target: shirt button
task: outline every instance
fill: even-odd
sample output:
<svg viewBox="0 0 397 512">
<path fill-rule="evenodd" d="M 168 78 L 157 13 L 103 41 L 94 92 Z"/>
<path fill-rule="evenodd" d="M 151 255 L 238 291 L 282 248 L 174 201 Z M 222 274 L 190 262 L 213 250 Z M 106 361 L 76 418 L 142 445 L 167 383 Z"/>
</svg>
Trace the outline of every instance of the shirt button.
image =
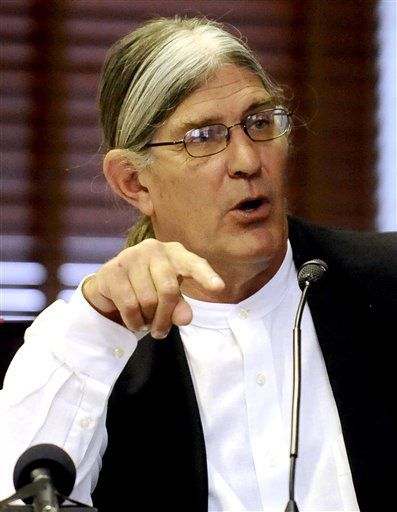
<svg viewBox="0 0 397 512">
<path fill-rule="evenodd" d="M 237 316 L 241 319 L 246 319 L 248 317 L 249 313 L 247 309 L 243 308 L 239 308 Z"/>
<path fill-rule="evenodd" d="M 85 429 L 88 428 L 91 422 L 91 418 L 87 417 L 83 417 L 80 421 L 80 426 Z"/>
<path fill-rule="evenodd" d="M 274 454 L 270 454 L 267 459 L 267 463 L 270 467 L 274 467 L 277 466 L 278 462 L 278 457 Z"/>
<path fill-rule="evenodd" d="M 117 358 L 121 358 L 124 354 L 124 350 L 119 347 L 115 347 L 112 352 L 114 357 Z"/>
<path fill-rule="evenodd" d="M 260 373 L 259 372 L 256 376 L 256 383 L 261 386 L 263 386 L 266 382 L 266 378 L 264 374 Z"/>
</svg>

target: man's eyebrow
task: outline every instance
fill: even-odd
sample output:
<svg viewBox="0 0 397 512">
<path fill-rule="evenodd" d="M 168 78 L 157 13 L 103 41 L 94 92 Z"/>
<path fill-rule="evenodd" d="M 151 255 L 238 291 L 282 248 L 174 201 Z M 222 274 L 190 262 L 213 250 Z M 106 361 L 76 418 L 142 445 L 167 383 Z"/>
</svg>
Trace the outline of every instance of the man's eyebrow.
<svg viewBox="0 0 397 512">
<path fill-rule="evenodd" d="M 263 99 L 257 100 L 252 103 L 251 104 L 243 113 L 243 118 L 245 115 L 249 115 L 250 112 L 259 108 L 260 107 L 266 107 L 271 108 L 276 106 L 276 98 L 272 96 L 270 96 Z"/>
<path fill-rule="evenodd" d="M 192 129 L 199 128 L 205 126 L 221 123 L 221 119 L 218 117 L 206 117 L 204 118 L 187 120 L 179 124 L 173 131 L 175 133 L 179 132 L 179 133 L 183 134 Z"/>
<path fill-rule="evenodd" d="M 208 117 L 197 119 L 191 119 L 184 121 L 177 126 L 171 131 L 174 133 L 184 134 L 188 131 L 192 129 L 215 124 L 223 124 L 221 118 L 217 116 L 213 117 Z M 276 105 L 276 100 L 272 95 L 262 99 L 254 100 L 243 112 L 241 117 L 243 118 L 247 115 L 252 111 L 261 107 L 272 107 Z"/>
</svg>

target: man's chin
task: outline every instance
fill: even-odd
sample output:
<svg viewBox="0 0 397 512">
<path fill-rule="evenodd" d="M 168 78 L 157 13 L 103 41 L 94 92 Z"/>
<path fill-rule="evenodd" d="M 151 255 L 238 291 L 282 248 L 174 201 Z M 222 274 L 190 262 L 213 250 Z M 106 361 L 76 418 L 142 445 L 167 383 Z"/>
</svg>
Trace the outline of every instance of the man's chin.
<svg viewBox="0 0 397 512">
<path fill-rule="evenodd" d="M 274 233 L 268 229 L 259 229 L 248 232 L 241 236 L 232 240 L 226 249 L 226 253 L 233 262 L 239 261 L 247 263 L 257 264 L 262 262 L 266 266 L 274 259 L 279 260 L 284 257 L 287 246 L 287 233 L 284 237 L 281 231 Z"/>
<path fill-rule="evenodd" d="M 212 252 L 207 259 L 211 260 L 217 264 L 222 264 L 223 267 L 234 267 L 237 265 L 252 265 L 256 267 L 267 267 L 275 256 L 277 252 L 274 248 L 262 243 L 263 244 L 251 243 L 247 242 L 239 246 L 231 245 L 222 251 L 216 251 Z"/>
</svg>

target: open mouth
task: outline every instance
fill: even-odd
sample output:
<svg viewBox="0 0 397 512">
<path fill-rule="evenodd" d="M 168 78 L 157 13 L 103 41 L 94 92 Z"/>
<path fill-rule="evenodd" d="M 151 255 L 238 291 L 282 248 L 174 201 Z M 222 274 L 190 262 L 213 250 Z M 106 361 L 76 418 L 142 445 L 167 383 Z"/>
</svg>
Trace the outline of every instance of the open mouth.
<svg viewBox="0 0 397 512">
<path fill-rule="evenodd" d="M 245 200 L 240 203 L 236 205 L 235 209 L 240 210 L 246 212 L 252 212 L 256 210 L 263 204 L 264 204 L 265 200 L 263 197 L 253 199 Z"/>
</svg>

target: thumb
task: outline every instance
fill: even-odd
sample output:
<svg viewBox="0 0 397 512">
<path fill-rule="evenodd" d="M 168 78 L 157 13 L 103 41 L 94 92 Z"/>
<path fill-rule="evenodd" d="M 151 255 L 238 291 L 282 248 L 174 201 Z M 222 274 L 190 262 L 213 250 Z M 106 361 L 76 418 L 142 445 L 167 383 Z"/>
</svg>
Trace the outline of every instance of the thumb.
<svg viewBox="0 0 397 512">
<path fill-rule="evenodd" d="M 189 324 L 192 320 L 193 316 L 191 306 L 181 297 L 180 297 L 177 304 L 174 309 L 172 316 L 172 324 L 180 326 Z"/>
</svg>

